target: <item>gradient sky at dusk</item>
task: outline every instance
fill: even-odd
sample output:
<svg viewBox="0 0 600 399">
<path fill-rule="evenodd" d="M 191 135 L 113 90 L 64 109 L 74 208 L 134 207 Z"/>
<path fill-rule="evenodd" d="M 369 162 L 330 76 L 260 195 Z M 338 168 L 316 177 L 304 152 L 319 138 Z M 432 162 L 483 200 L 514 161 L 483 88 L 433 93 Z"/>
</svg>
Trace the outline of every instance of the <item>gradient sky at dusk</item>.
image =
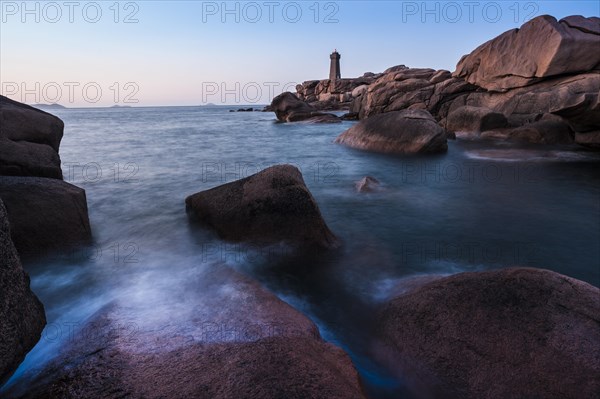
<svg viewBox="0 0 600 399">
<path fill-rule="evenodd" d="M 126 96 L 139 101 L 128 105 L 195 105 L 207 102 L 237 104 L 266 103 L 286 85 L 292 91 L 295 84 L 305 80 L 327 78 L 330 52 L 335 48 L 342 54 L 341 65 L 342 77 L 357 77 L 367 71 L 378 72 L 397 64 L 453 70 L 460 57 L 491 38 L 538 15 L 549 14 L 559 18 L 569 15 L 600 16 L 600 1 L 465 1 L 443 2 L 401 1 L 310 1 L 204 2 L 200 1 L 70 2 L 27 2 L 24 10 L 22 1 L 1 2 L 0 55 L 0 76 L 2 94 L 23 102 L 57 102 L 69 106 L 104 106 L 124 103 Z M 23 85 L 31 93 L 24 97 Z"/>
</svg>

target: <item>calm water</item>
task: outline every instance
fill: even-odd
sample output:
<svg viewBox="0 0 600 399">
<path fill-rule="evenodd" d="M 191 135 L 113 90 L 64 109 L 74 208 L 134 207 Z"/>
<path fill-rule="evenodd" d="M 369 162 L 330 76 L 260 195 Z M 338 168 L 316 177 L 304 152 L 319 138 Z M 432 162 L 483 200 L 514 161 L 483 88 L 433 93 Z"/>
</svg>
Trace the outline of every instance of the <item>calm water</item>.
<svg viewBox="0 0 600 399">
<path fill-rule="evenodd" d="M 351 354 L 372 397 L 411 397 L 401 381 L 390 377 L 369 357 L 372 312 L 390 293 L 396 283 L 409 276 L 432 273 L 445 274 L 518 265 L 544 267 L 600 286 L 600 180 L 598 155 L 583 151 L 451 141 L 446 155 L 422 157 L 395 157 L 356 151 L 332 143 L 335 137 L 353 123 L 345 122 L 340 125 L 276 124 L 272 113 L 228 113 L 229 107 L 175 107 L 171 108 L 79 109 L 51 111 L 63 119 L 66 127 L 61 150 L 65 180 L 86 189 L 95 246 L 89 250 L 27 263 L 33 288 L 45 305 L 49 323 L 42 339 L 13 378 L 13 383 L 24 384 L 22 373 L 44 364 L 68 337 L 68 333 L 106 302 L 115 300 L 138 304 L 138 323 L 150 325 L 166 313 L 184 323 L 198 311 L 207 318 L 218 309 L 200 304 L 211 302 L 189 281 L 201 281 L 204 272 L 223 262 L 257 279 L 281 298 L 307 314 L 318 325 L 324 338 L 345 348 Z M 282 248 L 265 251 L 220 242 L 209 232 L 189 226 L 183 200 L 190 194 L 249 175 L 279 162 L 298 165 L 330 228 L 344 241 L 343 249 L 323 257 L 292 255 Z M 357 194 L 353 183 L 367 174 L 381 180 L 382 191 L 372 194 Z"/>
</svg>

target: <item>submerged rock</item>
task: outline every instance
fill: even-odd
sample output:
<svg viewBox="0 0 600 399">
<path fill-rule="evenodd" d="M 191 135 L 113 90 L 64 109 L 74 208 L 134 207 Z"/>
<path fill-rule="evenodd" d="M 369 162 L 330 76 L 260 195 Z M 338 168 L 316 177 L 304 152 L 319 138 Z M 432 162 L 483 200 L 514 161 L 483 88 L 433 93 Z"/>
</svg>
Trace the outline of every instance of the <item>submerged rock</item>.
<svg viewBox="0 0 600 399">
<path fill-rule="evenodd" d="M 532 84 L 543 78 L 584 72 L 600 69 L 600 18 L 596 17 L 585 18 L 581 16 L 570 16 L 558 21 L 553 16 L 543 15 L 532 19 L 517 29 L 510 30 L 483 44 L 459 61 L 454 75 L 485 89 L 495 91 L 503 91 Z"/>
<path fill-rule="evenodd" d="M 302 121 L 320 123 L 337 123 L 342 121 L 336 116 L 332 114 L 319 112 L 316 108 L 301 100 L 296 96 L 289 92 L 285 92 L 274 98 L 269 108 L 275 113 L 278 120 L 284 122 L 297 122 Z"/>
<path fill-rule="evenodd" d="M 224 239 L 234 241 L 247 241 L 259 243 L 272 243 L 282 241 L 302 245 L 314 245 L 326 248 L 332 248 L 338 246 L 338 241 L 323 219 L 316 202 L 305 184 L 301 173 L 296 167 L 289 165 L 276 165 L 246 178 L 197 193 L 186 198 L 186 209 L 193 218 L 213 229 Z"/>
<path fill-rule="evenodd" d="M 84 190 L 60 180 L 36 177 L 16 177 L 0 176 L 0 196 L 6 207 L 11 225 L 12 237 L 15 246 L 21 255 L 35 257 L 51 251 L 66 249 L 75 245 L 89 243 L 91 239 L 91 232 L 88 215 L 86 195 Z"/>
<path fill-rule="evenodd" d="M 355 187 L 357 191 L 361 193 L 377 191 L 380 187 L 380 183 L 376 178 L 369 176 L 365 176 L 359 181 L 355 183 Z"/>
<path fill-rule="evenodd" d="M 438 153 L 447 151 L 446 133 L 436 122 L 434 118 L 425 110 L 405 110 L 376 115 L 361 121 L 336 138 L 335 143 L 347 145 L 354 148 L 385 153 L 402 154 L 427 153 Z"/>
<path fill-rule="evenodd" d="M 0 198 L 0 387 L 10 377 L 24 359 L 26 354 L 32 349 L 39 340 L 46 323 L 45 312 L 42 304 L 31 290 L 29 277 L 23 269 L 18 255 L 11 239 L 10 225 L 5 207 Z"/>
<path fill-rule="evenodd" d="M 59 148 L 63 134 L 64 124 L 59 118 L 43 111 L 15 101 L 0 95 L 0 175 L 29 176 L 36 176 L 62 179 L 62 171 L 60 167 Z"/>
<path fill-rule="evenodd" d="M 380 342 L 378 353 L 390 366 L 401 374 L 412 374 L 414 384 L 431 388 L 430 395 L 443 392 L 445 397 L 479 398 L 484 397 L 505 398 L 514 397 L 575 398 L 594 397 L 600 390 L 600 290 L 586 283 L 547 270 L 527 268 L 511 268 L 498 271 L 463 273 L 443 278 L 414 287 L 391 300 L 379 314 L 377 325 Z"/>
<path fill-rule="evenodd" d="M 208 303 L 198 302 L 184 324 L 176 317 L 171 321 L 169 311 L 151 316 L 135 319 L 140 310 L 116 303 L 106 306 L 91 317 L 66 345 L 59 356 L 29 383 L 14 387 L 7 396 L 26 398 L 61 398 L 65 397 L 88 398 L 199 398 L 214 399 L 253 398 L 364 398 L 357 373 L 349 357 L 339 348 L 322 340 L 314 323 L 253 281 L 228 269 L 218 269 L 203 277 L 197 289 L 206 290 Z M 209 307 L 215 315 L 208 316 L 203 313 Z"/>
</svg>

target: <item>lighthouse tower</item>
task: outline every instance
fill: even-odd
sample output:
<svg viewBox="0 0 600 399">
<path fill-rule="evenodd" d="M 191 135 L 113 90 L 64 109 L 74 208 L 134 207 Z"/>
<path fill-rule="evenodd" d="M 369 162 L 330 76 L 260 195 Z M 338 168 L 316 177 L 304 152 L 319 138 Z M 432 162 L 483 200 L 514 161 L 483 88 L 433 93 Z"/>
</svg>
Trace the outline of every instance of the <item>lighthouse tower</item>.
<svg viewBox="0 0 600 399">
<path fill-rule="evenodd" d="M 336 51 L 338 50 L 334 50 L 334 51 L 330 56 L 330 72 L 329 79 L 332 80 L 339 79 L 341 78 L 340 67 L 340 61 L 341 55 Z"/>
</svg>

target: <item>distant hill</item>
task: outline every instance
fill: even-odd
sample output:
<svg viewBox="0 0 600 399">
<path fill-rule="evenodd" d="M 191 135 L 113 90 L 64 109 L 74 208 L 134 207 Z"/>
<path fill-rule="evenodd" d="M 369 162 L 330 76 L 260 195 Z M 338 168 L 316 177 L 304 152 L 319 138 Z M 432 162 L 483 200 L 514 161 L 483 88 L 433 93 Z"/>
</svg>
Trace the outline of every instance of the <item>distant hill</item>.
<svg viewBox="0 0 600 399">
<path fill-rule="evenodd" d="M 68 108 L 64 106 L 56 103 L 52 103 L 54 104 L 32 104 L 31 106 L 36 108 L 55 109 L 64 109 Z"/>
<path fill-rule="evenodd" d="M 110 107 L 108 108 L 131 108 L 131 106 L 127 105 L 114 105 Z"/>
</svg>

